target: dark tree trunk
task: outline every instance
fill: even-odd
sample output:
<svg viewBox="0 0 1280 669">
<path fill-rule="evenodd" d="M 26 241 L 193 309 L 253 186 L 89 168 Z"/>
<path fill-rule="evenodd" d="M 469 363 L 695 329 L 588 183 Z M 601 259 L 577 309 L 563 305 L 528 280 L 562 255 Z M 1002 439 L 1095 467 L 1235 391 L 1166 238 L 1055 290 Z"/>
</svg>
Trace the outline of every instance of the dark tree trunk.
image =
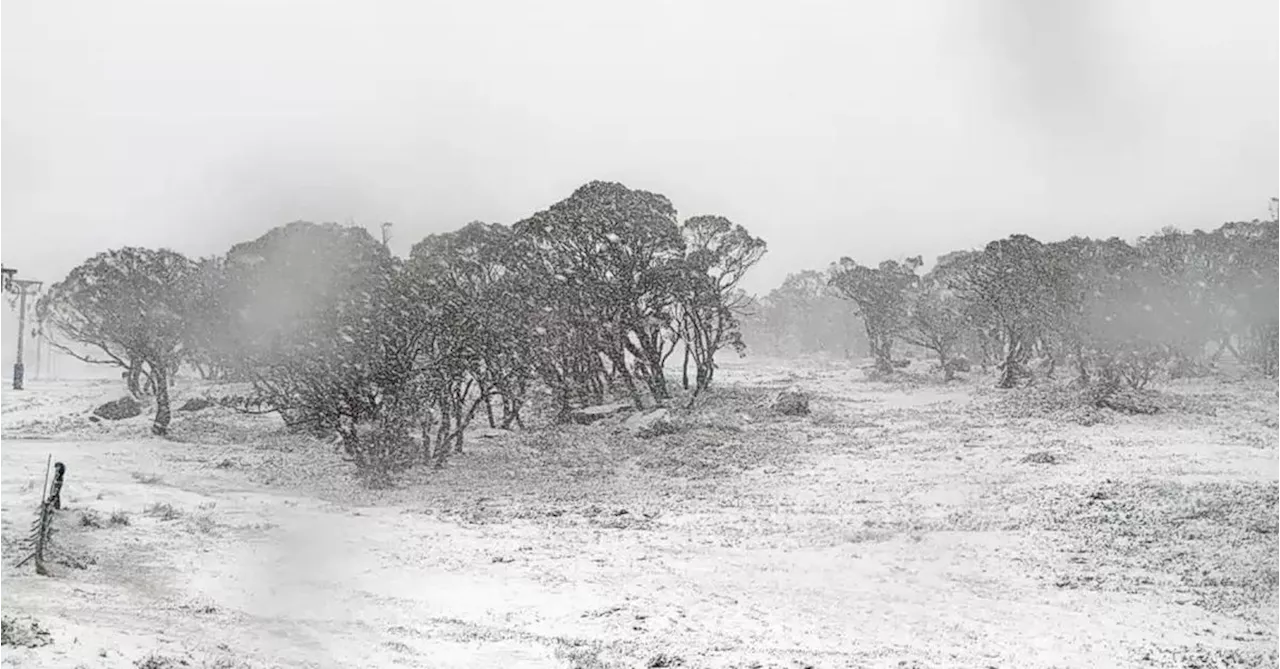
<svg viewBox="0 0 1280 669">
<path fill-rule="evenodd" d="M 128 390 L 133 397 L 137 398 L 143 395 L 141 384 L 142 366 L 141 359 L 134 359 L 130 360 L 130 365 L 125 374 L 125 378 Z"/>
<path fill-rule="evenodd" d="M 65 465 L 60 462 L 54 463 L 54 476 L 46 502 L 47 501 L 55 510 L 61 510 L 61 492 L 64 481 L 66 469 Z"/>
<path fill-rule="evenodd" d="M 685 363 L 680 368 L 680 384 L 684 387 L 686 391 L 689 390 L 689 339 L 685 339 Z"/>
<path fill-rule="evenodd" d="M 153 434 L 160 436 L 166 436 L 171 418 L 170 400 L 169 395 L 168 370 L 165 364 L 151 365 L 151 376 L 155 384 L 156 402 L 156 412 L 152 429 Z"/>
<path fill-rule="evenodd" d="M 516 401 L 512 398 L 503 395 L 502 420 L 501 429 L 510 429 L 512 425 L 518 417 L 516 405 Z"/>
<path fill-rule="evenodd" d="M 454 454 L 463 454 L 463 432 L 469 417 L 464 412 L 465 400 L 461 397 L 455 395 L 454 403 L 451 409 L 454 418 L 453 437 L 453 450 Z"/>
<path fill-rule="evenodd" d="M 953 381 L 955 372 L 954 367 L 950 364 L 951 360 L 945 347 L 939 346 L 935 351 L 938 356 L 941 365 L 944 372 L 944 383 Z"/>
<path fill-rule="evenodd" d="M 424 464 L 430 464 L 432 449 L 431 430 L 434 424 L 434 414 L 428 409 L 421 423 L 421 436 L 422 442 L 420 454 Z"/>
<path fill-rule="evenodd" d="M 631 373 L 625 364 L 625 359 L 619 366 L 619 371 L 635 406 L 639 410 L 643 410 L 644 406 L 643 397 L 639 390 Z"/>
<path fill-rule="evenodd" d="M 1008 334 L 1008 347 L 1004 362 L 1001 367 L 1001 377 L 996 387 L 1003 389 L 1009 389 L 1015 387 L 1018 381 L 1027 376 L 1025 365 L 1028 353 L 1022 339 L 1018 337 L 1016 332 L 1011 330 Z"/>
<path fill-rule="evenodd" d="M 495 416 L 492 404 L 492 394 L 486 393 L 484 397 L 484 403 L 486 411 L 488 426 L 495 429 L 497 425 L 495 420 Z"/>
<path fill-rule="evenodd" d="M 449 408 L 449 401 L 445 398 L 440 404 L 440 425 L 438 429 L 435 442 L 434 459 L 434 467 L 438 469 L 443 467 L 448 457 L 450 450 L 449 438 L 452 419 Z"/>
<path fill-rule="evenodd" d="M 892 374 L 894 370 L 891 357 L 891 345 L 887 338 L 882 336 L 877 336 L 873 341 L 872 346 L 875 359 L 875 366 L 878 371 L 883 374 Z"/>
</svg>

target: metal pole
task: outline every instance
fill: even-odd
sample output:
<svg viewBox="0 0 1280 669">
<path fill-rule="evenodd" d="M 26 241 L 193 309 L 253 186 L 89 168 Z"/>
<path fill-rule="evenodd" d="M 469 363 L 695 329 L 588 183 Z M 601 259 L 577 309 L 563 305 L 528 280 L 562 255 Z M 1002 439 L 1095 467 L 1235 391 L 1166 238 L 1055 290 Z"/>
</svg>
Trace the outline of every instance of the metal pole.
<svg viewBox="0 0 1280 669">
<path fill-rule="evenodd" d="M 25 335 L 26 301 L 27 294 L 25 286 L 20 286 L 19 307 L 19 328 L 18 337 L 17 354 L 13 372 L 13 390 L 23 390 L 23 382 L 24 368 L 23 359 Z"/>
<path fill-rule="evenodd" d="M 26 309 L 27 297 L 29 293 L 28 288 L 38 290 L 42 282 L 38 281 L 11 279 L 10 284 L 11 291 L 16 291 L 19 295 L 19 321 L 17 353 L 13 371 L 13 390 L 23 390 L 24 369 L 23 358 L 26 334 L 25 330 L 26 324 Z"/>
</svg>

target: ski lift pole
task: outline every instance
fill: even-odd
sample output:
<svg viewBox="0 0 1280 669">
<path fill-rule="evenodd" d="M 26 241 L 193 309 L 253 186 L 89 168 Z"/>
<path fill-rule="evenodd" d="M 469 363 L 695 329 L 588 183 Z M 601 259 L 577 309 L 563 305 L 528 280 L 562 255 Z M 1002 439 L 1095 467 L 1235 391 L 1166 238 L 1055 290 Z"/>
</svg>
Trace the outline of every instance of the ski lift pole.
<svg viewBox="0 0 1280 669">
<path fill-rule="evenodd" d="M 36 281 L 20 279 L 13 279 L 10 283 L 10 287 L 18 293 L 18 359 L 13 364 L 13 390 L 22 390 L 23 373 L 24 369 L 22 363 L 23 344 L 27 343 L 27 295 L 31 294 L 40 289 L 41 281 Z M 36 288 L 28 293 L 28 288 Z"/>
</svg>

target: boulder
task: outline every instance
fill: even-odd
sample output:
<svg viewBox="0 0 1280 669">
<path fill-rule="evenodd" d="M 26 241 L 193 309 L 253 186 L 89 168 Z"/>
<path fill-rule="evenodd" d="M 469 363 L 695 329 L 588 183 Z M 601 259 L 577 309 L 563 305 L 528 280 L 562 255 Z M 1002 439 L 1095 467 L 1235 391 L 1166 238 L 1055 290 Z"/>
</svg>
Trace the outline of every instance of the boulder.
<svg viewBox="0 0 1280 669">
<path fill-rule="evenodd" d="M 646 413 L 638 413 L 628 418 L 623 424 L 624 428 L 637 435 L 651 434 L 662 430 L 671 426 L 670 411 L 664 408 L 660 408 Z"/>
<path fill-rule="evenodd" d="M 131 396 L 126 396 L 104 404 L 94 409 L 93 415 L 109 420 L 120 420 L 139 416 L 142 412 L 142 406 L 136 399 Z"/>
<path fill-rule="evenodd" d="M 621 402 L 612 404 L 600 405 L 578 409 L 571 412 L 570 417 L 573 422 L 582 425 L 588 425 L 609 417 L 618 415 L 631 409 L 634 406 L 628 402 Z"/>
<path fill-rule="evenodd" d="M 213 401 L 207 398 L 192 398 L 188 400 L 177 409 L 180 411 L 186 411 L 193 412 L 203 410 L 215 405 Z"/>
<path fill-rule="evenodd" d="M 810 413 L 809 402 L 810 398 L 809 394 L 797 386 L 793 386 L 779 393 L 772 406 L 774 412 L 789 416 L 804 416 Z"/>
</svg>

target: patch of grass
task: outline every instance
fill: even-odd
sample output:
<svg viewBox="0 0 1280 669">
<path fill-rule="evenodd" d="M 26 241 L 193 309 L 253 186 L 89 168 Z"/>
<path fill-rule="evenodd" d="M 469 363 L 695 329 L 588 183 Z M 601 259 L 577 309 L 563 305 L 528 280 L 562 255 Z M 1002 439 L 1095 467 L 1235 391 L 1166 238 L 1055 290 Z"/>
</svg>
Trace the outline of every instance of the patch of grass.
<svg viewBox="0 0 1280 669">
<path fill-rule="evenodd" d="M 745 429 L 742 425 L 732 422 L 724 420 L 719 420 L 715 421 L 705 421 L 700 424 L 695 426 L 696 428 L 713 430 L 735 434 L 743 433 Z"/>
<path fill-rule="evenodd" d="M 600 658 L 601 648 L 596 644 L 574 644 L 562 643 L 554 651 L 555 657 L 567 663 L 568 669 L 610 669 L 610 665 Z"/>
<path fill-rule="evenodd" d="M 392 640 L 383 642 L 382 646 L 396 652 L 404 654 L 416 654 L 412 647 L 402 642 Z"/>
<path fill-rule="evenodd" d="M 168 503 L 153 503 L 147 507 L 143 512 L 147 515 L 156 517 L 163 521 L 170 521 L 178 519 L 182 516 L 182 512 Z"/>
<path fill-rule="evenodd" d="M 1062 463 L 1060 457 L 1051 452 L 1045 451 L 1039 451 L 1030 454 L 1022 458 L 1020 462 L 1035 464 L 1046 464 L 1053 465 Z"/>
<path fill-rule="evenodd" d="M 134 471 L 131 475 L 136 482 L 143 484 L 156 484 L 161 482 L 162 478 L 159 474 L 139 472 Z"/>
<path fill-rule="evenodd" d="M 179 667 L 188 666 L 188 663 L 182 659 L 159 654 L 153 652 L 135 661 L 134 666 L 138 669 L 176 669 Z"/>
<path fill-rule="evenodd" d="M 117 509 L 110 514 L 109 523 L 113 526 L 127 526 L 131 524 L 131 520 L 129 514 L 122 510 Z"/>
<path fill-rule="evenodd" d="M 0 620 L 0 645 L 9 646 L 34 648 L 52 644 L 52 639 L 48 631 L 43 628 L 35 619 L 5 615 Z"/>
<path fill-rule="evenodd" d="M 810 421 L 813 425 L 823 427 L 836 427 L 841 425 L 845 422 L 832 411 L 828 410 L 821 411 L 812 413 L 810 417 Z"/>
<path fill-rule="evenodd" d="M 92 556 L 81 557 L 67 553 L 64 553 L 55 558 L 55 562 L 64 566 L 71 568 L 83 570 L 98 563 L 96 557 Z"/>
<path fill-rule="evenodd" d="M 1053 489 L 1040 491 L 1042 512 L 1051 527 L 1067 531 L 1075 558 L 1060 568 L 1056 586 L 1132 592 L 1158 587 L 1148 575 L 1156 574 L 1186 600 L 1213 612 L 1252 618 L 1271 605 L 1279 590 L 1275 556 L 1280 547 L 1277 538 L 1277 484 L 1231 483 L 1111 483 L 1096 489 Z"/>
<path fill-rule="evenodd" d="M 91 509 L 85 509 L 80 512 L 79 519 L 79 523 L 81 527 L 99 529 L 103 527 L 103 519 L 99 513 Z"/>
<path fill-rule="evenodd" d="M 191 518 L 191 527 L 202 534 L 214 534 L 217 528 L 217 524 L 210 514 L 201 514 Z"/>
<path fill-rule="evenodd" d="M 1164 648 L 1156 647 L 1147 651 L 1138 659 L 1147 663 L 1159 662 L 1161 666 L 1176 666 L 1191 669 L 1239 669 L 1277 666 L 1277 659 L 1280 655 L 1275 649 L 1267 651 L 1228 648 L 1208 648 L 1198 644 L 1190 647 Z"/>
<path fill-rule="evenodd" d="M 185 611 L 189 611 L 197 614 L 206 615 L 217 613 L 218 611 L 217 607 L 213 603 L 207 602 L 192 602 L 194 603 L 183 604 L 180 608 Z"/>
<path fill-rule="evenodd" d="M 644 427 L 637 432 L 637 436 L 643 439 L 649 439 L 669 435 L 677 434 L 685 430 L 680 424 L 670 420 L 661 420 Z"/>
<path fill-rule="evenodd" d="M 873 528 L 866 528 L 853 531 L 845 535 L 846 541 L 850 543 L 871 543 L 888 541 L 894 538 L 899 532 L 891 529 Z"/>
</svg>

